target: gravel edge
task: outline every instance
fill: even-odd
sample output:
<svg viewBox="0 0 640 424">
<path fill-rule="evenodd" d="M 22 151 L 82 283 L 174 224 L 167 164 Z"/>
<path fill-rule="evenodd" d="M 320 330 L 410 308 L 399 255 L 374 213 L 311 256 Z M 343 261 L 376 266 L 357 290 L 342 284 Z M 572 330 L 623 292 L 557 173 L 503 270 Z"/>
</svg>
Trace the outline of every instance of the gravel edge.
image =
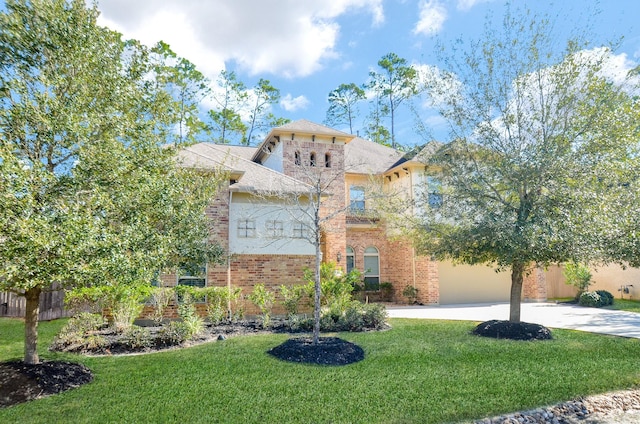
<svg viewBox="0 0 640 424">
<path fill-rule="evenodd" d="M 517 412 L 501 416 L 472 421 L 473 424 L 551 424 L 628 423 L 635 423 L 640 422 L 640 389 L 635 390 L 628 390 L 588 396 L 550 406 L 527 411 Z"/>
</svg>

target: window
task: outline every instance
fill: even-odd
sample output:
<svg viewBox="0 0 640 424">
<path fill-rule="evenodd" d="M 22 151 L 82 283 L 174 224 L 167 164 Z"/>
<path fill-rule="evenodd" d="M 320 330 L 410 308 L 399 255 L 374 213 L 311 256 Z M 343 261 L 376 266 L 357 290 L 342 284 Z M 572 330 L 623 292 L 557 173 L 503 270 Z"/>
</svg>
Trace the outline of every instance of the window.
<svg viewBox="0 0 640 424">
<path fill-rule="evenodd" d="M 283 225 L 282 221 L 271 220 L 267 220 L 265 224 L 267 235 L 269 237 L 275 238 L 284 236 L 283 235 Z"/>
<path fill-rule="evenodd" d="M 238 221 L 237 232 L 238 237 L 243 238 L 250 238 L 255 237 L 255 221 L 247 219 L 241 219 Z"/>
<path fill-rule="evenodd" d="M 325 156 L 325 166 L 326 168 L 330 168 L 331 166 L 331 155 L 330 153 L 326 153 Z"/>
<path fill-rule="evenodd" d="M 301 164 L 301 156 L 299 151 L 296 151 L 294 155 L 294 160 L 295 165 L 300 166 Z"/>
<path fill-rule="evenodd" d="M 363 187 L 357 186 L 350 186 L 350 208 L 351 212 L 363 212 L 365 209 L 365 192 Z"/>
<path fill-rule="evenodd" d="M 293 225 L 293 238 L 306 238 L 306 229 L 304 224 L 300 222 L 295 222 Z"/>
<path fill-rule="evenodd" d="M 178 278 L 177 285 L 196 287 L 202 288 L 206 287 L 206 265 L 200 264 L 187 264 L 182 266 L 178 269 L 177 276 Z M 178 295 L 177 299 L 180 304 L 183 301 L 182 296 Z M 198 302 L 204 302 L 204 300 L 198 300 Z"/>
<path fill-rule="evenodd" d="M 310 157 L 310 166 L 316 166 L 316 154 L 315 152 L 311 152 Z"/>
<path fill-rule="evenodd" d="M 364 252 L 364 280 L 365 290 L 379 290 L 380 283 L 379 262 L 379 254 L 377 248 L 373 247 L 367 247 Z"/>
<path fill-rule="evenodd" d="M 353 248 L 349 246 L 347 246 L 346 251 L 346 272 L 348 273 L 352 271 L 355 267 L 355 253 Z"/>
<path fill-rule="evenodd" d="M 427 176 L 427 197 L 428 205 L 432 208 L 438 208 L 442 206 L 442 202 L 443 200 L 441 192 L 441 182 L 437 178 Z"/>
</svg>

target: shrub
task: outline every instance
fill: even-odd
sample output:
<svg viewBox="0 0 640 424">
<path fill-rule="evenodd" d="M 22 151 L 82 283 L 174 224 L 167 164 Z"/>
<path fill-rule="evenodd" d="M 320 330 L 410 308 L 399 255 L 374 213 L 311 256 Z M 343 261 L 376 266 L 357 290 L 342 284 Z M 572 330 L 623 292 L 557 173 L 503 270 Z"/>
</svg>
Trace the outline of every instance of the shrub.
<svg viewBox="0 0 640 424">
<path fill-rule="evenodd" d="M 613 304 L 614 302 L 614 295 L 609 292 L 605 290 L 597 290 L 596 293 L 598 293 L 600 296 L 603 302 L 603 306 L 608 306 Z"/>
<path fill-rule="evenodd" d="M 267 328 L 270 324 L 270 320 L 271 312 L 275 298 L 275 293 L 265 288 L 265 284 L 256 284 L 252 293 L 248 297 L 251 302 L 261 310 L 262 316 L 262 322 L 263 328 Z"/>
<path fill-rule="evenodd" d="M 163 326 L 158 333 L 158 342 L 163 345 L 170 346 L 179 345 L 185 342 L 189 337 L 190 331 L 185 323 L 181 321 L 172 321 L 168 324 Z"/>
<path fill-rule="evenodd" d="M 167 287 L 155 287 L 152 292 L 149 300 L 154 309 L 149 315 L 149 316 L 155 323 L 160 324 L 164 317 L 164 312 L 172 298 L 175 296 L 175 292 L 173 288 Z"/>
<path fill-rule="evenodd" d="M 228 314 L 228 308 L 229 290 L 224 287 L 208 287 L 202 290 L 204 290 L 206 294 L 207 316 L 212 324 L 216 325 L 222 322 Z"/>
<path fill-rule="evenodd" d="M 305 286 L 300 285 L 296 286 L 290 286 L 280 285 L 280 293 L 283 299 L 282 304 L 284 308 L 287 313 L 287 317 L 290 319 L 298 313 L 299 303 L 301 299 L 305 292 Z"/>
<path fill-rule="evenodd" d="M 575 262 L 570 262 L 565 264 L 563 273 L 565 277 L 565 283 L 576 287 L 577 291 L 576 299 L 579 300 L 583 292 L 587 290 L 591 283 L 592 274 L 586 266 Z"/>
<path fill-rule="evenodd" d="M 132 349 L 142 349 L 150 347 L 153 345 L 153 340 L 151 334 L 149 330 L 145 328 L 137 326 L 133 326 L 123 332 L 120 340 L 123 345 Z"/>
<path fill-rule="evenodd" d="M 605 290 L 597 290 L 599 291 L 588 292 L 590 291 L 583 292 L 580 296 L 578 303 L 582 306 L 595 307 L 601 307 L 611 305 L 613 302 L 613 295 Z"/>
<path fill-rule="evenodd" d="M 406 297 L 409 304 L 415 304 L 417 300 L 418 290 L 415 286 L 408 285 L 403 289 L 402 294 L 405 298 Z"/>
<path fill-rule="evenodd" d="M 393 286 L 391 282 L 384 282 L 380 284 L 380 290 L 382 294 L 382 300 L 387 301 L 391 301 L 393 297 Z"/>
<path fill-rule="evenodd" d="M 336 303 L 341 304 L 344 312 L 349 302 L 352 300 L 352 293 L 361 280 L 361 273 L 355 269 L 345 275 L 333 262 L 321 263 L 320 277 L 321 283 L 321 297 L 320 302 L 321 306 L 325 306 Z M 304 272 L 304 278 L 307 283 L 307 291 L 310 300 L 310 304 L 313 304 L 315 289 L 315 275 L 313 269 L 306 269 Z"/>
<path fill-rule="evenodd" d="M 324 307 L 321 311 L 321 316 L 320 325 L 322 331 L 358 331 L 378 329 L 384 328 L 387 316 L 385 305 L 377 304 L 365 304 L 358 301 L 352 301 L 344 310 L 340 309 L 335 303 L 333 307 Z"/>
<path fill-rule="evenodd" d="M 76 316 L 69 319 L 69 320 L 56 336 L 54 340 L 50 346 L 50 350 L 58 351 L 79 352 L 96 349 L 108 345 L 108 341 L 102 336 L 95 333 L 104 327 L 106 323 L 104 319 L 100 314 L 81 313 Z"/>
<path fill-rule="evenodd" d="M 182 293 L 182 300 L 178 306 L 178 314 L 182 321 L 182 327 L 185 332 L 185 340 L 190 340 L 194 338 L 202 332 L 204 328 L 204 320 L 198 316 L 196 310 L 191 292 L 187 290 Z"/>
</svg>

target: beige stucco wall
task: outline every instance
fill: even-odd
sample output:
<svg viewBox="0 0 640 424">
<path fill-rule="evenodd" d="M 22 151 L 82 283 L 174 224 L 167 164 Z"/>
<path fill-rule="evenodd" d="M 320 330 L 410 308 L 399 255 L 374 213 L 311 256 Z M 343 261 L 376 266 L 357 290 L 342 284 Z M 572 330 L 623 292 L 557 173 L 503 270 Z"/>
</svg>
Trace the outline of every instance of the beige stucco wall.
<svg viewBox="0 0 640 424">
<path fill-rule="evenodd" d="M 624 269 L 618 265 L 607 265 L 609 266 L 592 267 L 592 284 L 588 290 L 606 290 L 613 294 L 615 298 L 620 299 L 621 295 L 626 299 L 640 299 L 640 268 L 629 268 Z M 548 294 L 548 298 L 559 297 L 570 297 L 575 295 L 576 290 L 572 287 L 568 286 L 564 283 L 565 279 L 562 273 L 562 267 L 555 266 L 547 270 Z M 628 285 L 629 293 L 621 293 L 620 289 Z"/>
<path fill-rule="evenodd" d="M 440 296 L 440 304 L 482 303 L 485 302 L 509 302 L 511 280 L 508 272 L 495 273 L 495 270 L 489 267 L 480 265 L 454 265 L 448 261 L 441 261 L 438 265 Z"/>
</svg>

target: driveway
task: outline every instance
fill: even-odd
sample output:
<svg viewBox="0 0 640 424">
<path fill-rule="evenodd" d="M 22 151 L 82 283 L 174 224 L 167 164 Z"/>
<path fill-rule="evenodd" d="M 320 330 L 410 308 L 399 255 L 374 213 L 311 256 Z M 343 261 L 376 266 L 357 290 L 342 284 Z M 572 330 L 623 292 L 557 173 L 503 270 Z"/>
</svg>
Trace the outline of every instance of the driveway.
<svg viewBox="0 0 640 424">
<path fill-rule="evenodd" d="M 609 310 L 564 304 L 548 303 L 521 303 L 521 321 L 540 324 L 547 327 L 579 330 L 589 332 L 636 338 L 640 339 L 640 314 L 630 312 Z M 395 306 L 386 308 L 390 318 L 411 318 L 457 320 L 477 321 L 481 322 L 494 319 L 505 320 L 509 318 L 509 303 L 493 303 L 487 304 L 448 305 L 440 306 Z"/>
</svg>

